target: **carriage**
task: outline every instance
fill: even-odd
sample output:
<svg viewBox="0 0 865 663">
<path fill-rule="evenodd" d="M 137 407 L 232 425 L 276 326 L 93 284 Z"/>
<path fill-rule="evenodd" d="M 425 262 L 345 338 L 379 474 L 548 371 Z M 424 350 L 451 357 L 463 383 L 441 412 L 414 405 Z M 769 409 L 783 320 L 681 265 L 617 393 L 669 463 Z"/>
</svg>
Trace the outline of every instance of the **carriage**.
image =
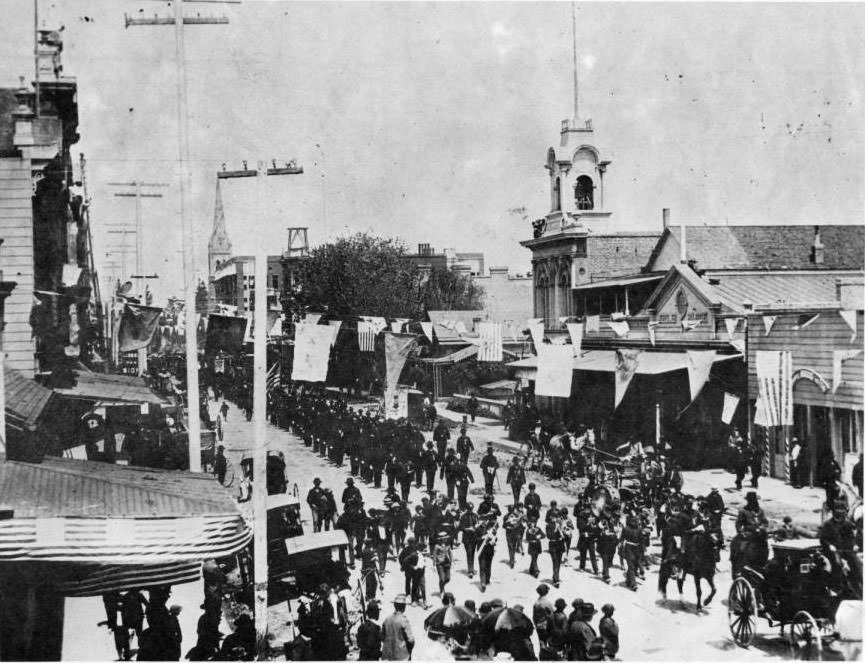
<svg viewBox="0 0 865 663">
<path fill-rule="evenodd" d="M 820 543 L 812 539 L 794 539 L 772 543 L 773 557 L 761 570 L 744 565 L 731 586 L 728 598 L 728 618 L 732 637 L 738 646 L 747 647 L 754 641 L 759 618 L 764 618 L 770 627 L 779 626 L 793 649 L 807 659 L 821 659 L 824 647 L 835 641 L 861 641 L 861 597 L 849 596 L 831 590 L 829 562 L 822 554 Z"/>
</svg>

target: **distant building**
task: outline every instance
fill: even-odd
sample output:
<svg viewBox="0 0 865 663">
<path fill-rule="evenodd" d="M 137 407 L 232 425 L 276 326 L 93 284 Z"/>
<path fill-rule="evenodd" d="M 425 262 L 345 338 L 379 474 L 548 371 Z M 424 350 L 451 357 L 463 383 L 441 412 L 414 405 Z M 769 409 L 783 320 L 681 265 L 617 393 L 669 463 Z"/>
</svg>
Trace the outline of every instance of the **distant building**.
<svg viewBox="0 0 865 663">
<path fill-rule="evenodd" d="M 255 256 L 243 255 L 245 256 L 233 256 L 221 262 L 211 277 L 211 281 L 216 305 L 221 305 L 236 308 L 236 314 L 242 317 L 254 309 L 256 281 L 255 283 Z M 267 284 L 266 285 L 268 310 L 281 309 L 280 298 L 283 282 L 282 255 L 268 255 Z"/>
</svg>

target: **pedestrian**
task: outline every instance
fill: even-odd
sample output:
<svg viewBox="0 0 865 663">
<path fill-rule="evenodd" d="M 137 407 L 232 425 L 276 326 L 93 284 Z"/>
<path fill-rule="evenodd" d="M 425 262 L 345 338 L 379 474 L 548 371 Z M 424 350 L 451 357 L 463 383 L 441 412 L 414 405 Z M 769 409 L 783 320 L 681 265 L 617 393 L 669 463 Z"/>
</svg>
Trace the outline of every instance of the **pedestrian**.
<svg viewBox="0 0 865 663">
<path fill-rule="evenodd" d="M 167 646 L 166 650 L 169 655 L 166 660 L 179 661 L 181 655 L 182 633 L 179 623 L 178 617 L 182 610 L 181 606 L 177 605 L 172 605 L 169 610 L 169 615 L 166 628 L 167 640 Z"/>
<path fill-rule="evenodd" d="M 612 565 L 618 542 L 618 535 L 616 531 L 616 527 L 617 519 L 611 514 L 604 513 L 599 520 L 599 536 L 597 546 L 598 555 L 600 556 L 602 565 L 602 577 L 605 583 L 610 584 L 610 569 Z"/>
<path fill-rule="evenodd" d="M 374 542 L 368 539 L 363 548 L 361 559 L 361 577 L 364 582 L 367 601 L 375 598 L 380 582 L 380 571 L 378 565 L 378 557 Z"/>
<path fill-rule="evenodd" d="M 439 532 L 437 535 L 437 542 L 433 552 L 433 557 L 438 577 L 439 591 L 440 595 L 445 594 L 445 587 L 450 580 L 453 559 L 449 536 L 446 532 Z"/>
<path fill-rule="evenodd" d="M 433 448 L 433 444 L 431 441 L 426 443 L 426 448 L 423 453 L 418 467 L 422 467 L 425 476 L 427 493 L 431 495 L 434 490 L 434 485 L 437 466 L 437 456 L 436 452 Z"/>
<path fill-rule="evenodd" d="M 629 515 L 626 519 L 626 524 L 620 535 L 620 542 L 622 553 L 626 566 L 626 584 L 629 589 L 636 591 L 637 587 L 636 577 L 643 543 L 643 538 L 642 533 L 639 528 L 638 522 L 635 516 Z"/>
<path fill-rule="evenodd" d="M 494 482 L 499 465 L 498 461 L 494 454 L 492 443 L 488 443 L 488 447 L 484 456 L 479 463 L 483 474 L 486 493 L 491 494 L 494 492 Z"/>
<path fill-rule="evenodd" d="M 735 450 L 735 483 L 736 489 L 741 489 L 744 478 L 748 471 L 748 467 L 750 455 L 750 450 L 747 442 L 737 435 L 736 438 L 737 442 Z"/>
<path fill-rule="evenodd" d="M 381 625 L 377 624 L 380 614 L 380 609 L 377 601 L 371 601 L 367 606 L 363 620 L 357 631 L 356 636 L 357 645 L 359 650 L 358 660 L 370 661 L 379 660 L 382 654 L 383 632 Z"/>
<path fill-rule="evenodd" d="M 471 418 L 471 422 L 474 424 L 477 413 L 479 405 L 476 395 L 472 393 L 466 407 L 467 412 Z"/>
<path fill-rule="evenodd" d="M 447 494 L 447 499 L 454 499 L 456 483 L 457 478 L 455 472 L 455 467 L 459 464 L 459 460 L 453 448 L 448 448 L 442 466 L 442 470 L 441 474 L 444 478 L 446 482 Z"/>
<path fill-rule="evenodd" d="M 754 444 L 751 448 L 751 454 L 749 460 L 749 464 L 751 472 L 751 488 L 758 488 L 758 481 L 762 471 L 763 453 L 760 445 Z"/>
<path fill-rule="evenodd" d="M 229 407 L 227 401 L 223 400 L 220 407 L 220 413 L 223 420 L 227 422 L 227 416 L 229 411 Z"/>
<path fill-rule="evenodd" d="M 405 546 L 398 552 L 397 560 L 404 575 L 404 593 L 408 596 L 412 596 L 413 578 L 414 569 L 418 561 L 419 551 L 416 546 L 416 542 L 414 537 L 409 537 L 406 542 Z"/>
<path fill-rule="evenodd" d="M 321 503 L 319 511 L 320 519 L 325 531 L 330 531 L 331 527 L 336 525 L 337 509 L 335 498 L 331 489 L 326 488 L 321 499 Z"/>
<path fill-rule="evenodd" d="M 567 644 L 568 629 L 569 623 L 565 611 L 567 604 L 563 598 L 557 598 L 554 604 L 554 611 L 547 621 L 547 645 L 551 655 L 549 660 L 565 660 L 564 652 Z M 551 657 L 556 655 L 556 659 Z"/>
<path fill-rule="evenodd" d="M 467 571 L 469 578 L 473 578 L 475 572 L 474 567 L 475 554 L 478 540 L 478 530 L 480 523 L 479 517 L 474 511 L 474 504 L 471 502 L 467 502 L 466 509 L 459 519 L 458 529 L 462 536 L 462 542 L 466 553 L 467 567 Z"/>
<path fill-rule="evenodd" d="M 619 649 L 619 628 L 617 623 L 613 618 L 614 610 L 614 606 L 608 603 L 602 606 L 602 612 L 603 616 L 599 623 L 599 634 L 604 642 L 604 650 L 605 656 L 614 659 Z"/>
<path fill-rule="evenodd" d="M 526 478 L 525 471 L 519 456 L 514 456 L 509 467 L 506 477 L 506 484 L 510 484 L 512 491 L 515 505 L 520 503 L 520 496 L 522 489 L 525 484 Z"/>
<path fill-rule="evenodd" d="M 321 487 L 321 479 L 317 477 L 313 481 L 313 487 L 309 491 L 306 499 L 312 514 L 313 532 L 320 532 L 322 527 L 322 508 L 324 491 Z"/>
<path fill-rule="evenodd" d="M 515 563 L 515 556 L 520 544 L 520 540 L 522 533 L 520 518 L 515 511 L 514 505 L 508 505 L 506 514 L 503 523 L 503 527 L 505 531 L 508 554 L 509 565 L 513 570 Z"/>
<path fill-rule="evenodd" d="M 553 585 L 558 588 L 560 583 L 560 570 L 562 558 L 564 551 L 564 536 L 559 515 L 555 514 L 549 520 L 547 524 L 548 551 L 551 558 L 553 570 Z"/>
<path fill-rule="evenodd" d="M 480 586 L 481 592 L 485 591 L 486 587 L 491 581 L 492 560 L 495 552 L 495 548 L 498 530 L 498 526 L 495 520 L 490 519 L 485 526 L 479 542 L 478 551 L 478 560 L 480 576 Z"/>
<path fill-rule="evenodd" d="M 459 461 L 454 465 L 452 470 L 458 497 L 459 508 L 464 509 L 466 508 L 469 485 L 474 482 L 474 478 L 471 472 L 465 462 Z"/>
<path fill-rule="evenodd" d="M 227 460 L 224 454 L 224 445 L 219 445 L 213 461 L 213 473 L 217 478 L 220 484 L 224 485 L 227 471 Z"/>
<path fill-rule="evenodd" d="M 403 593 L 394 597 L 394 612 L 383 622 L 382 631 L 383 642 L 381 655 L 383 660 L 410 660 L 412 651 L 415 643 L 410 624 L 405 614 L 407 599 Z"/>
<path fill-rule="evenodd" d="M 529 574 L 534 577 L 538 577 L 539 571 L 537 560 L 542 551 L 542 547 L 541 540 L 546 537 L 540 527 L 537 526 L 537 517 L 530 517 L 528 520 L 528 526 L 526 530 L 525 537 L 530 558 Z"/>
<path fill-rule="evenodd" d="M 530 519 L 533 517 L 537 521 L 540 517 L 540 511 L 542 507 L 542 503 L 539 495 L 535 492 L 536 488 L 535 483 L 528 483 L 528 492 L 524 500 L 524 503 L 526 511 L 526 517 Z"/>
<path fill-rule="evenodd" d="M 578 518 L 579 540 L 578 538 L 579 566 L 580 571 L 585 571 L 587 552 L 589 557 L 594 575 L 598 574 L 596 551 L 596 547 L 597 541 L 600 531 L 597 518 L 593 512 L 591 507 L 587 503 L 580 511 Z"/>
<path fill-rule="evenodd" d="M 475 449 L 471 438 L 467 435 L 465 426 L 460 429 L 461 433 L 456 442 L 456 450 L 462 463 L 466 464 L 468 461 L 470 453 Z"/>
<path fill-rule="evenodd" d="M 574 617 L 568 628 L 567 638 L 568 660 L 584 661 L 595 660 L 601 660 L 604 652 L 600 651 L 595 643 L 597 635 L 590 623 L 591 619 L 597 612 L 592 603 L 584 602 L 575 606 Z"/>
<path fill-rule="evenodd" d="M 532 619 L 535 627 L 540 645 L 542 646 L 546 645 L 547 633 L 547 625 L 549 617 L 554 613 L 554 604 L 548 597 L 550 587 L 546 583 L 542 583 L 535 589 L 539 597 L 533 607 Z"/>
</svg>

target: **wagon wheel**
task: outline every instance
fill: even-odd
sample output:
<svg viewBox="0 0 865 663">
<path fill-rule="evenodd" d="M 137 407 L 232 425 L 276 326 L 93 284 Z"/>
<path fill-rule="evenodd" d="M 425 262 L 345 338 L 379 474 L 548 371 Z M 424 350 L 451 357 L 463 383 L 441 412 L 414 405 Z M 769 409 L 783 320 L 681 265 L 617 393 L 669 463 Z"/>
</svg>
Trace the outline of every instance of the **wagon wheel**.
<svg viewBox="0 0 865 663">
<path fill-rule="evenodd" d="M 798 652 L 798 658 L 805 660 L 822 660 L 822 641 L 820 628 L 812 615 L 806 611 L 798 611 L 794 617 L 793 621 L 790 625 L 790 644 L 793 649 Z"/>
<path fill-rule="evenodd" d="M 755 636 L 758 617 L 758 608 L 754 590 L 748 581 L 740 577 L 735 580 L 730 588 L 728 600 L 728 619 L 732 636 L 737 645 L 748 648 Z"/>
</svg>

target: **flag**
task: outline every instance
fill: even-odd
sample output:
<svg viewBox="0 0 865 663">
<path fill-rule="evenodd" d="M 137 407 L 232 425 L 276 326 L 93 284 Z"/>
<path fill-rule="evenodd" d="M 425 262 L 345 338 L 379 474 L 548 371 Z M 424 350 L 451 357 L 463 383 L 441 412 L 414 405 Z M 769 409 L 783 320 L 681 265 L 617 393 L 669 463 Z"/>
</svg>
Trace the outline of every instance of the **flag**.
<svg viewBox="0 0 865 663">
<path fill-rule="evenodd" d="M 716 351 L 686 351 L 691 401 L 695 400 L 708 379 L 716 355 Z"/>
<path fill-rule="evenodd" d="M 723 320 L 726 327 L 728 338 L 732 340 L 734 338 L 734 334 L 738 326 L 739 318 L 727 318 Z"/>
<path fill-rule="evenodd" d="M 755 364 L 758 387 L 758 393 L 763 405 L 763 414 L 767 426 L 792 425 L 793 421 L 792 413 L 793 409 L 792 384 L 792 354 L 788 351 L 761 351 L 757 350 L 755 356 Z"/>
<path fill-rule="evenodd" d="M 614 410 L 618 407 L 637 369 L 639 362 L 640 350 L 630 349 L 616 349 L 615 385 Z"/>
<path fill-rule="evenodd" d="M 763 399 L 758 396 L 756 403 L 754 418 L 754 424 L 764 427 L 768 427 L 769 423 L 767 419 L 766 408 L 763 402 Z"/>
<path fill-rule="evenodd" d="M 769 335 L 774 324 L 778 316 L 763 315 L 762 318 L 765 331 L 765 336 Z"/>
<path fill-rule="evenodd" d="M 537 353 L 537 348 L 543 344 L 544 334 L 544 326 L 542 322 L 532 323 L 530 320 L 529 329 L 530 334 Z"/>
<path fill-rule="evenodd" d="M 654 348 L 655 345 L 655 329 L 658 325 L 660 321 L 654 321 L 650 320 L 647 324 L 647 330 L 650 342 Z"/>
<path fill-rule="evenodd" d="M 387 389 L 395 389 L 398 383 L 400 375 L 405 364 L 407 358 L 416 341 L 416 335 L 399 335 L 391 333 L 385 333 L 385 344 L 386 376 L 385 384 Z"/>
<path fill-rule="evenodd" d="M 324 382 L 327 376 L 331 344 L 335 328 L 329 325 L 302 324 L 295 326 L 295 334 L 294 357 L 291 380 L 295 381 Z"/>
<path fill-rule="evenodd" d="M 266 381 L 266 389 L 267 393 L 271 393 L 280 383 L 280 363 L 276 361 L 267 372 Z"/>
<path fill-rule="evenodd" d="M 794 325 L 794 329 L 798 331 L 806 328 L 814 322 L 820 317 L 820 313 L 803 314 L 799 316 L 796 325 Z"/>
<path fill-rule="evenodd" d="M 330 320 L 328 323 L 330 327 L 335 327 L 335 331 L 333 333 L 333 337 L 331 345 L 332 348 L 334 346 L 337 340 L 339 332 L 341 328 L 342 322 L 341 320 Z"/>
<path fill-rule="evenodd" d="M 573 352 L 571 348 L 565 345 L 540 344 L 536 349 L 538 353 L 537 374 L 535 388 L 535 394 L 541 396 L 570 397 L 573 373 Z"/>
<path fill-rule="evenodd" d="M 125 304 L 121 318 L 118 332 L 119 352 L 133 351 L 146 348 L 151 342 L 154 334 L 158 326 L 159 318 L 162 312 L 162 308 L 149 307 L 130 304 Z"/>
<path fill-rule="evenodd" d="M 857 326 L 857 314 L 855 310 L 839 310 L 838 313 L 851 330 L 852 334 L 850 341 L 851 343 L 856 340 Z"/>
<path fill-rule="evenodd" d="M 281 311 L 273 311 L 269 310 L 266 312 L 267 316 L 267 325 L 265 330 L 267 335 L 274 335 L 273 330 L 277 323 L 280 319 L 281 315 Z M 281 335 L 281 326 L 279 330 L 279 335 Z"/>
<path fill-rule="evenodd" d="M 574 356 L 579 356 L 581 352 L 581 347 L 583 335 L 583 330 L 584 326 L 583 323 L 568 323 L 567 327 L 571 340 L 573 352 Z"/>
<path fill-rule="evenodd" d="M 314 325 L 318 323 L 323 314 L 317 313 L 306 313 L 302 322 L 304 324 L 310 324 Z"/>
<path fill-rule="evenodd" d="M 585 332 L 587 333 L 600 331 L 600 316 L 596 315 L 587 316 L 585 320 Z"/>
<path fill-rule="evenodd" d="M 421 322 L 420 325 L 423 332 L 425 336 L 429 339 L 430 343 L 434 342 L 433 333 L 433 322 Z"/>
<path fill-rule="evenodd" d="M 724 397 L 724 401 L 721 419 L 724 424 L 730 424 L 740 400 L 738 396 L 725 391 Z"/>
<path fill-rule="evenodd" d="M 494 322 L 483 322 L 478 324 L 478 330 L 480 338 L 480 350 L 477 356 L 477 361 L 486 361 L 499 362 L 503 360 L 502 345 L 502 327 L 500 323 Z"/>
<path fill-rule="evenodd" d="M 682 319 L 681 324 L 683 333 L 694 330 L 701 324 L 701 320 L 694 320 Z"/>
<path fill-rule="evenodd" d="M 852 359 L 858 356 L 861 350 L 857 349 L 853 349 L 851 350 L 837 350 L 833 351 L 833 375 L 832 392 L 834 394 L 843 382 L 843 362 L 847 360 Z"/>
<path fill-rule="evenodd" d="M 366 320 L 359 320 L 357 323 L 357 328 L 359 348 L 361 352 L 374 352 L 375 340 L 376 333 L 372 325 L 372 323 Z"/>
<path fill-rule="evenodd" d="M 387 323 L 384 317 L 369 317 L 365 319 L 367 319 L 370 323 L 376 335 L 388 327 Z"/>
<path fill-rule="evenodd" d="M 390 329 L 392 333 L 400 333 L 402 330 L 405 324 L 409 322 L 409 319 L 397 318 L 392 320 L 390 324 Z"/>
<path fill-rule="evenodd" d="M 627 321 L 609 321 L 607 324 L 616 334 L 620 338 L 627 337 L 629 333 L 630 329 Z"/>
</svg>

